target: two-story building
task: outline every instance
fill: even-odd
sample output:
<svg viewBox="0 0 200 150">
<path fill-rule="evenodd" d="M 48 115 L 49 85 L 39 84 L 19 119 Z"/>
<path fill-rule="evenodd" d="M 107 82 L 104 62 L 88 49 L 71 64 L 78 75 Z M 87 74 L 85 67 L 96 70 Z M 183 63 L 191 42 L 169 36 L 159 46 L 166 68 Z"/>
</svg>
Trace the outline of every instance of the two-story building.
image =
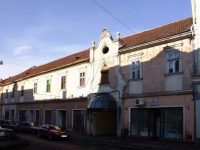
<svg viewBox="0 0 200 150">
<path fill-rule="evenodd" d="M 188 18 L 149 30 L 121 38 L 119 32 L 114 39 L 106 28 L 104 29 L 97 43 L 93 42 L 91 47 L 87 50 L 68 56 L 40 66 L 33 67 L 17 75 L 2 81 L 1 84 L 3 89 L 2 106 L 2 117 L 6 119 L 13 119 L 19 121 L 32 121 L 39 125 L 48 123 L 57 124 L 71 131 L 76 131 L 83 127 L 85 132 L 90 135 L 96 136 L 101 135 L 116 135 L 119 139 L 123 136 L 151 139 L 165 139 L 194 142 L 195 138 L 194 118 L 195 114 L 194 108 L 192 78 L 193 68 L 193 36 L 191 28 L 193 23 L 192 18 Z"/>
</svg>

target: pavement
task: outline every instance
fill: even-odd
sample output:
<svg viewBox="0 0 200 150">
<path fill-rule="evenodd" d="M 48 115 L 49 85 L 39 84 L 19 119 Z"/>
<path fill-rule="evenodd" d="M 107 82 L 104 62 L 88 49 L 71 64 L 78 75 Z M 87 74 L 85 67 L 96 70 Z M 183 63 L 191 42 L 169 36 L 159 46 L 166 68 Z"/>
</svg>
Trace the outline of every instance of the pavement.
<svg viewBox="0 0 200 150">
<path fill-rule="evenodd" d="M 101 144 L 112 146 L 125 148 L 137 150 L 195 150 L 194 145 L 194 143 L 189 143 L 181 141 L 152 141 L 144 139 L 139 139 L 133 138 L 126 136 L 122 138 L 124 139 L 118 140 L 117 140 L 115 136 L 90 136 L 84 133 L 74 132 L 70 132 L 70 135 L 72 139 L 74 139 L 94 141 Z"/>
</svg>

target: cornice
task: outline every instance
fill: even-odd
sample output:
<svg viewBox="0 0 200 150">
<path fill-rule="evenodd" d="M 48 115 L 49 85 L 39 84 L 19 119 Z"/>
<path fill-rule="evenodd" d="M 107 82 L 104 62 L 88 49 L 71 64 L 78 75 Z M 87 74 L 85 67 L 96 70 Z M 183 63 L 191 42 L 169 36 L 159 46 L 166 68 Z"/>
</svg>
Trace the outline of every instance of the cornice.
<svg viewBox="0 0 200 150">
<path fill-rule="evenodd" d="M 137 94 L 124 94 L 123 97 L 124 99 L 131 98 L 139 98 L 150 97 L 165 96 L 179 95 L 192 94 L 193 91 L 191 90 L 187 90 L 183 91 L 174 91 L 166 92 L 152 93 Z"/>
</svg>

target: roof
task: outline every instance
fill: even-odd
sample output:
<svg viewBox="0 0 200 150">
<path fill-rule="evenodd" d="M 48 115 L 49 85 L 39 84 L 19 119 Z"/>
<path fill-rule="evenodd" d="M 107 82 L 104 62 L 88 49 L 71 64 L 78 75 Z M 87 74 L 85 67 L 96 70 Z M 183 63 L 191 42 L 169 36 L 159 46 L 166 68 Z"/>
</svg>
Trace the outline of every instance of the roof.
<svg viewBox="0 0 200 150">
<path fill-rule="evenodd" d="M 22 79 L 32 77 L 39 74 L 44 73 L 65 67 L 69 66 L 73 64 L 79 63 L 85 60 L 89 60 L 89 50 L 85 50 L 65 57 L 59 59 L 42 65 L 35 67 L 37 66 L 32 67 L 25 71 L 15 76 L 11 77 L 10 77 L 6 79 L 1 82 L 3 84 L 10 83 L 21 80 Z"/>
<path fill-rule="evenodd" d="M 124 46 L 120 49 L 122 49 L 133 46 L 144 43 L 160 39 L 171 36 L 175 35 L 189 31 L 191 27 L 193 22 L 192 21 L 192 17 L 188 18 L 175 22 L 165 25 L 149 30 L 148 30 L 135 34 L 122 38 L 123 44 Z"/>
</svg>

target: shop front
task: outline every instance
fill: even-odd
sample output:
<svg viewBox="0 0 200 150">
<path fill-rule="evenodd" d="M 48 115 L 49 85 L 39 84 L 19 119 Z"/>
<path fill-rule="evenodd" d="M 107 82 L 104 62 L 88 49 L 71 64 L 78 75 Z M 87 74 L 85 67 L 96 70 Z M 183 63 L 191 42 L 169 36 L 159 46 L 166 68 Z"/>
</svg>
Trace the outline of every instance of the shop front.
<svg viewBox="0 0 200 150">
<path fill-rule="evenodd" d="M 184 131 L 184 127 L 183 118 L 184 118 L 183 114 L 183 107 L 164 107 L 162 108 L 130 108 L 131 117 L 130 118 L 130 123 L 131 121 L 130 128 L 130 132 L 131 136 L 137 136 L 150 139 L 172 139 L 183 140 Z"/>
</svg>

